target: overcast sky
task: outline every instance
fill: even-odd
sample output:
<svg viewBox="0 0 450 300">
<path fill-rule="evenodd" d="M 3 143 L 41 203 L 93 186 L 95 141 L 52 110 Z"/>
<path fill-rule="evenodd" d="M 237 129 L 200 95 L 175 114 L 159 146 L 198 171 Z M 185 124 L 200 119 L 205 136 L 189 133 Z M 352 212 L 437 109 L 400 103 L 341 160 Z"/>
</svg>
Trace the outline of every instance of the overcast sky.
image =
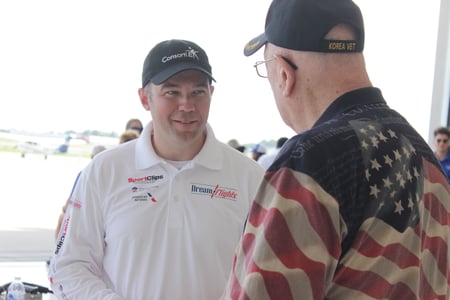
<svg viewBox="0 0 450 300">
<path fill-rule="evenodd" d="M 209 56 L 214 76 L 217 81 L 209 119 L 218 138 L 225 142 L 234 137 L 242 143 L 252 143 L 295 134 L 279 117 L 268 82 L 257 76 L 252 65 L 262 58 L 262 51 L 250 57 L 243 56 L 242 51 L 246 42 L 263 31 L 265 18 L 271 0 L 196 0 L 186 1 L 180 0 L 148 1 L 88 0 L 69 1 L 59 0 L 16 0 L 0 2 L 0 129 L 12 129 L 38 131 L 94 130 L 122 132 L 128 118 L 138 117 L 144 122 L 150 121 L 150 114 L 141 107 L 137 92 L 140 85 L 143 60 L 152 46 L 163 40 L 175 38 L 192 40 L 204 48 Z M 381 89 L 389 105 L 405 116 L 423 137 L 427 139 L 433 82 L 439 9 L 439 1 L 399 0 L 354 0 L 359 4 L 365 18 L 366 34 L 365 56 L 368 70 L 373 84 Z"/>
</svg>

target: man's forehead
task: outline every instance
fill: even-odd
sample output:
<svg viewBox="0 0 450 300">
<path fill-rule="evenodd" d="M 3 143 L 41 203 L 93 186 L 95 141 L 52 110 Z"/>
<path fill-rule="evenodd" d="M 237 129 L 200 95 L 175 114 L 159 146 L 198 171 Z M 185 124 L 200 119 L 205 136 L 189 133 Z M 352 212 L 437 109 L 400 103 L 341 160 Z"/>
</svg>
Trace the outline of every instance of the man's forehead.
<svg viewBox="0 0 450 300">
<path fill-rule="evenodd" d="M 200 71 L 194 70 L 186 70 L 178 73 L 171 77 L 160 85 L 177 84 L 183 84 L 184 82 L 189 83 L 200 83 L 205 84 L 209 82 L 209 78 L 207 75 Z"/>
<path fill-rule="evenodd" d="M 178 87 L 186 85 L 197 87 L 206 87 L 210 86 L 210 82 L 209 77 L 202 72 L 194 70 L 187 70 L 178 73 L 171 77 L 167 80 L 159 85 L 155 85 L 152 83 L 153 86 L 160 89 L 174 87 Z"/>
</svg>

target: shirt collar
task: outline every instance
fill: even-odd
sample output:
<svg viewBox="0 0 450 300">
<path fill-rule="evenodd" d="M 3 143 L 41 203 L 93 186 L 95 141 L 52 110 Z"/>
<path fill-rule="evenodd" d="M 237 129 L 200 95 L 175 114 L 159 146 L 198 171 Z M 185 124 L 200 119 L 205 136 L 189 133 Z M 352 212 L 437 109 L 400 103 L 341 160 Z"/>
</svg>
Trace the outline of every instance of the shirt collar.
<svg viewBox="0 0 450 300">
<path fill-rule="evenodd" d="M 135 162 L 137 169 L 145 169 L 156 165 L 165 163 L 165 160 L 158 156 L 154 150 L 151 139 L 151 133 L 153 129 L 153 124 L 151 120 L 144 128 L 139 138 L 137 139 L 135 151 Z M 198 154 L 194 157 L 192 161 L 194 164 L 198 164 L 210 169 L 215 169 L 217 170 L 222 168 L 223 159 L 221 155 L 217 155 L 220 151 L 219 143 L 216 139 L 212 129 L 210 125 L 206 123 L 207 135 L 205 143 Z"/>
<path fill-rule="evenodd" d="M 334 118 L 338 114 L 340 114 L 350 110 L 355 107 L 363 105 L 378 104 L 386 104 L 381 92 L 378 88 L 369 87 L 367 88 L 363 88 L 351 91 L 344 94 L 337 98 L 325 111 L 316 122 L 313 127 L 318 126 Z"/>
</svg>

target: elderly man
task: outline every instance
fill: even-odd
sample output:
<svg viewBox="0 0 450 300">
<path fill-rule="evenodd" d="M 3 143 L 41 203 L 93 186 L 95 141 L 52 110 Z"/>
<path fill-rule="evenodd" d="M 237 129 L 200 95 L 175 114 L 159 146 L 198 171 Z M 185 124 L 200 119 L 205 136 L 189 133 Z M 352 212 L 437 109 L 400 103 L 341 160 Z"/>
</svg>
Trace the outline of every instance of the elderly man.
<svg viewBox="0 0 450 300">
<path fill-rule="evenodd" d="M 279 112 L 285 123 L 298 133 L 285 144 L 266 175 L 250 211 L 244 234 L 237 249 L 230 278 L 224 296 L 227 299 L 449 299 L 449 288 L 450 188 L 445 175 L 429 146 L 402 116 L 388 107 L 379 89 L 372 86 L 365 68 L 363 52 L 364 40 L 364 27 L 360 9 L 350 0 L 273 0 L 266 18 L 265 32 L 248 43 L 244 51 L 247 56 L 264 47 L 264 60 L 255 64 L 259 76 L 268 78 Z"/>
</svg>

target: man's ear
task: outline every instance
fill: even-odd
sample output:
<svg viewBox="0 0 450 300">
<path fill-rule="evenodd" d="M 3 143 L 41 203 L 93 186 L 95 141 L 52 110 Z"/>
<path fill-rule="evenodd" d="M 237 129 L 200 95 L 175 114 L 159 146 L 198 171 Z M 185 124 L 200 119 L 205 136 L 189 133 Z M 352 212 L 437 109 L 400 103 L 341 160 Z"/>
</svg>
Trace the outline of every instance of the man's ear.
<svg viewBox="0 0 450 300">
<path fill-rule="evenodd" d="M 293 93 L 295 84 L 296 82 L 296 76 L 295 71 L 280 55 L 276 55 L 274 56 L 277 61 L 278 65 L 280 66 L 278 70 L 281 79 L 280 83 L 280 87 L 282 91 L 283 96 L 287 97 L 291 95 Z"/>
<path fill-rule="evenodd" d="M 145 92 L 144 88 L 139 88 L 138 90 L 138 94 L 141 101 L 142 106 L 148 111 L 150 110 L 149 101 L 149 99 L 146 92 Z"/>
</svg>

